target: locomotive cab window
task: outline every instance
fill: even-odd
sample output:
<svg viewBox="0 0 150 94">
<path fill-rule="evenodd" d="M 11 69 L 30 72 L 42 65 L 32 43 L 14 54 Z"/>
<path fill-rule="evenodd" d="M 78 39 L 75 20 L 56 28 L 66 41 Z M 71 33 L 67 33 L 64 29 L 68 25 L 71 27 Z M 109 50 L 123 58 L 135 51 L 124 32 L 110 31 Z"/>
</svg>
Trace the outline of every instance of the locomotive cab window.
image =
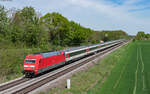
<svg viewBox="0 0 150 94">
<path fill-rule="evenodd" d="M 25 59 L 25 63 L 35 63 L 35 59 Z"/>
</svg>

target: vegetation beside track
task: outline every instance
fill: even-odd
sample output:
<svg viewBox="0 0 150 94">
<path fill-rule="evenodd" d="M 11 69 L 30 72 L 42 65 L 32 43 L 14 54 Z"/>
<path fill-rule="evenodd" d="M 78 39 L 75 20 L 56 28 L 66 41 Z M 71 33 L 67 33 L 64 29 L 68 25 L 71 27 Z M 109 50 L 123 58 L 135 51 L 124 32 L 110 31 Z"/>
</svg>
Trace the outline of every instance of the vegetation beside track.
<svg viewBox="0 0 150 94">
<path fill-rule="evenodd" d="M 65 17 L 60 14 L 55 12 L 51 13 L 47 13 L 44 15 L 40 15 L 40 13 L 36 11 L 33 7 L 25 7 L 22 9 L 7 9 L 4 7 L 0 5 L 0 83 L 13 79 L 22 75 L 21 73 L 23 65 L 24 57 L 28 54 L 30 54 L 36 52 L 50 51 L 59 50 L 67 47 L 73 47 L 91 44 L 98 43 L 102 40 L 104 41 L 115 40 L 123 38 L 129 38 L 128 34 L 121 30 L 105 31 L 96 31 L 82 26 L 78 23 L 69 20 Z"/>
<path fill-rule="evenodd" d="M 89 68 L 87 69 L 89 70 L 85 70 L 75 74 L 71 77 L 71 89 L 69 89 L 69 90 L 65 88 L 66 84 L 66 83 L 59 88 L 54 88 L 50 90 L 51 91 L 45 93 L 43 92 L 39 93 L 42 94 L 86 94 L 92 90 L 94 86 L 98 84 L 96 83 L 101 83 L 106 79 L 113 68 L 119 63 L 120 59 L 124 57 L 124 53 L 126 52 L 130 45 L 131 44 L 127 44 L 127 45 L 120 48 L 115 51 L 107 56 L 105 58 L 95 65 Z M 101 85 L 98 86 L 101 87 Z"/>
<path fill-rule="evenodd" d="M 88 94 L 149 94 L 150 92 L 149 87 L 150 89 L 150 72 L 149 74 L 150 68 L 149 70 L 150 62 L 149 64 L 150 58 L 149 59 L 150 55 L 150 42 L 148 41 L 137 41 L 130 44 L 128 49 L 124 54 L 122 58 L 120 58 L 120 60 L 116 65 L 114 69 L 112 70 L 111 74 L 106 81 L 102 87 L 100 89 L 100 82 L 97 83 L 92 89 L 88 91 Z"/>
</svg>

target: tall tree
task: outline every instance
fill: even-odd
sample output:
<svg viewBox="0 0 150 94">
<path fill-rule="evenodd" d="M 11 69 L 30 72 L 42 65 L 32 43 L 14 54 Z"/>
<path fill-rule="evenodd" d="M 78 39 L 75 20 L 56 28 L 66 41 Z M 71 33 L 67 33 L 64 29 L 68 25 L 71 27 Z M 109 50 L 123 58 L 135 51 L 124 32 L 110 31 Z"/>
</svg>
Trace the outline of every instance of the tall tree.
<svg viewBox="0 0 150 94">
<path fill-rule="evenodd" d="M 143 31 L 139 31 L 136 36 L 136 39 L 139 40 L 143 40 L 145 37 L 145 33 Z"/>
<path fill-rule="evenodd" d="M 66 40 L 68 39 L 66 39 L 68 35 L 70 30 L 69 29 L 69 20 L 68 22 L 67 18 L 63 17 L 61 14 L 57 13 L 53 12 L 55 13 L 48 13 L 42 17 L 41 18 L 41 24 L 42 22 L 45 26 L 45 27 L 49 32 L 51 42 L 55 43 L 53 44 L 62 45 L 66 45 L 68 41 Z"/>
<path fill-rule="evenodd" d="M 0 34 L 5 37 L 7 37 L 7 34 L 9 34 L 9 27 L 8 29 L 9 25 L 9 18 L 7 16 L 7 12 L 3 6 L 0 6 Z"/>
</svg>

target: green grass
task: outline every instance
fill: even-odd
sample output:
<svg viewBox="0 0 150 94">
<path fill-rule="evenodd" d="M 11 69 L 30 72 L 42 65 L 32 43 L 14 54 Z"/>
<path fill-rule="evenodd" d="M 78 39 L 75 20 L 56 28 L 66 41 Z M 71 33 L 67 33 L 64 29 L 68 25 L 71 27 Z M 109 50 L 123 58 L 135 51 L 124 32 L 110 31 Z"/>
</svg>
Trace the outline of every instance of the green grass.
<svg viewBox="0 0 150 94">
<path fill-rule="evenodd" d="M 150 94 L 150 67 L 149 69 L 150 63 L 150 43 L 149 41 L 137 41 L 139 42 L 130 43 L 128 50 L 124 53 L 122 59 L 121 57 L 118 63 L 117 63 L 115 67 L 112 71 L 111 74 L 105 82 L 101 88 L 100 87 L 100 81 L 91 89 L 88 92 L 88 94 Z"/>
<path fill-rule="evenodd" d="M 110 54 L 107 56 L 105 58 L 95 65 L 89 68 L 87 69 L 89 70 L 85 70 L 75 74 L 71 77 L 71 89 L 69 89 L 69 90 L 65 88 L 66 85 L 66 81 L 64 82 L 65 84 L 62 85 L 62 87 L 56 88 L 54 88 L 47 92 L 46 93 L 42 92 L 39 94 L 87 94 L 87 92 L 94 92 L 90 90 L 97 90 L 97 88 L 95 88 L 95 85 L 102 83 L 102 82 L 105 77 L 107 78 L 108 75 L 116 65 L 121 64 L 119 61 L 124 57 L 124 54 L 130 46 L 128 45 L 125 46 L 120 48 L 116 51 L 111 54 Z M 91 94 L 96 94 L 94 93 L 93 93 Z M 99 88 L 99 85 L 98 86 Z"/>
<path fill-rule="evenodd" d="M 144 74 L 145 87 L 144 91 L 149 93 L 150 94 L 150 40 L 149 42 L 145 42 L 141 43 L 143 42 L 139 43 L 139 45 L 143 45 L 141 47 L 141 49 L 142 60 L 144 64 L 144 71 L 143 76 Z"/>
</svg>

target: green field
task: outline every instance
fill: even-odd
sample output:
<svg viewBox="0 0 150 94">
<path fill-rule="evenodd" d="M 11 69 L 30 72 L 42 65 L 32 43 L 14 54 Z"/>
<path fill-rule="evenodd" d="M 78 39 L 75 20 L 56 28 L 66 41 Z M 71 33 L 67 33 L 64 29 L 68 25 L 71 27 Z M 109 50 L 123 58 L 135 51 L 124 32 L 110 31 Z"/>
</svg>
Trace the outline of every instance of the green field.
<svg viewBox="0 0 150 94">
<path fill-rule="evenodd" d="M 88 91 L 88 94 L 150 94 L 150 41 L 137 41 L 139 42 L 134 42 L 129 44 L 128 48 L 123 55 L 123 57 L 121 57 L 119 61 L 116 65 L 111 72 L 111 73 L 107 78 L 107 79 L 104 83 L 100 89 L 100 82 L 97 83 L 93 88 Z"/>
</svg>

